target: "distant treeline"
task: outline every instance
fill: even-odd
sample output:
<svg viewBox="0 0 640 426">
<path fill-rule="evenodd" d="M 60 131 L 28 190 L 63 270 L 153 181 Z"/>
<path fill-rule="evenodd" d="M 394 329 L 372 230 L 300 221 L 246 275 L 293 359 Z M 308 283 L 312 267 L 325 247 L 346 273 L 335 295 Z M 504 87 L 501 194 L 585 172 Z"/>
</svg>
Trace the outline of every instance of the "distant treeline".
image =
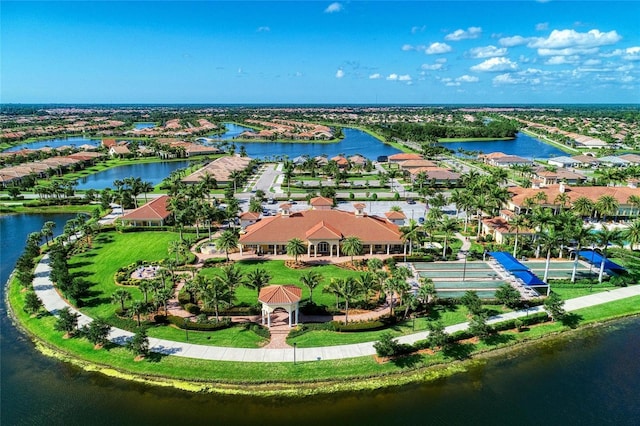
<svg viewBox="0 0 640 426">
<path fill-rule="evenodd" d="M 517 123 L 504 120 L 494 120 L 484 123 L 479 123 L 476 125 L 455 125 L 408 123 L 394 123 L 387 127 L 390 136 L 405 140 L 409 140 L 421 142 L 429 142 L 443 138 L 514 138 L 518 131 L 518 127 Z"/>
</svg>

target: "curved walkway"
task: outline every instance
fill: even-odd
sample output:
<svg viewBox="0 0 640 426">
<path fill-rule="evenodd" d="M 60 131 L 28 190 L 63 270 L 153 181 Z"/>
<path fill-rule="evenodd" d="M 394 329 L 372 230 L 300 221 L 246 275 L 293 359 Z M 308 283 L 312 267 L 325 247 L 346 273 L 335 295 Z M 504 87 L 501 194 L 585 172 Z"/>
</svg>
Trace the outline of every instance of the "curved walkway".
<svg viewBox="0 0 640 426">
<path fill-rule="evenodd" d="M 222 361 L 257 362 L 293 362 L 295 356 L 297 361 L 331 360 L 375 355 L 374 342 L 347 345 L 292 349 L 288 348 L 282 349 L 248 349 L 199 345 L 153 338 L 149 338 L 150 350 L 161 354 L 200 359 Z M 58 294 L 49 277 L 50 273 L 49 258 L 46 254 L 36 267 L 33 285 L 35 292 L 42 301 L 46 309 L 54 315 L 60 310 L 67 307 L 80 315 L 78 322 L 80 327 L 90 323 L 92 319 L 73 308 Z M 593 294 L 565 301 L 565 311 L 570 311 L 640 295 L 640 285 Z M 530 313 L 543 312 L 542 306 L 526 309 L 491 317 L 488 322 L 490 324 L 528 315 Z M 124 344 L 134 333 L 112 327 L 108 340 L 120 345 Z M 426 338 L 429 332 L 425 331 L 399 337 L 395 340 L 401 343 L 412 343 Z M 447 334 L 468 328 L 467 322 L 446 327 Z"/>
</svg>

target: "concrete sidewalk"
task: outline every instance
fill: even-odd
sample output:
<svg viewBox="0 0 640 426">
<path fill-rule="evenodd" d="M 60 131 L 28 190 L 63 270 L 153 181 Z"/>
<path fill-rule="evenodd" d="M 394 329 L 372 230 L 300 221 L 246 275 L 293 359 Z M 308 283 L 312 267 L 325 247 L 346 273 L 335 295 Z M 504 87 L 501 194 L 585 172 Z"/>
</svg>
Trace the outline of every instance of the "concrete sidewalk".
<svg viewBox="0 0 640 426">
<path fill-rule="evenodd" d="M 153 338 L 149 338 L 151 351 L 163 354 L 191 358 L 222 361 L 259 362 L 293 362 L 295 357 L 296 361 L 332 360 L 374 355 L 376 353 L 373 346 L 375 342 L 369 342 L 357 344 L 308 348 L 272 349 L 248 349 L 199 345 Z M 49 278 L 50 274 L 49 258 L 46 254 L 35 268 L 34 290 L 48 311 L 56 316 L 60 309 L 67 307 L 73 312 L 80 314 L 79 327 L 90 323 L 92 319 L 73 308 L 57 292 Z M 640 285 L 593 294 L 565 301 L 565 310 L 568 312 L 617 300 L 640 295 Z M 529 309 L 511 312 L 492 317 L 487 322 L 491 324 L 544 311 L 542 305 Z M 122 346 L 134 333 L 112 327 L 109 340 Z M 399 343 L 412 343 L 427 338 L 428 332 L 425 331 L 403 336 L 396 339 Z M 466 329 L 469 323 L 461 323 L 446 327 L 447 334 Z"/>
</svg>

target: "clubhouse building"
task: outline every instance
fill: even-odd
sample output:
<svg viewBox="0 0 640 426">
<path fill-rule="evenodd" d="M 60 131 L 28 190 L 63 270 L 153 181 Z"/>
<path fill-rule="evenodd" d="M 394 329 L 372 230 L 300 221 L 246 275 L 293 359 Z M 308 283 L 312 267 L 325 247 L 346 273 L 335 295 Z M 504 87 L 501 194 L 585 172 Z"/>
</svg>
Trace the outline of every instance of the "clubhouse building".
<svg viewBox="0 0 640 426">
<path fill-rule="evenodd" d="M 258 254 L 286 254 L 286 244 L 295 237 L 301 240 L 307 245 L 307 256 L 312 257 L 341 257 L 341 245 L 346 237 L 356 236 L 362 241 L 363 247 L 362 254 L 397 254 L 406 253 L 406 245 L 402 240 L 399 226 L 387 219 L 367 215 L 364 211 L 365 206 L 362 202 L 354 204 L 354 211 L 349 212 L 332 209 L 332 200 L 321 197 L 316 197 L 310 201 L 312 208 L 309 210 L 292 212 L 290 203 L 280 204 L 280 211 L 276 216 L 265 217 L 246 227 L 244 234 L 240 236 L 239 242 L 241 255 L 248 250 Z"/>
</svg>

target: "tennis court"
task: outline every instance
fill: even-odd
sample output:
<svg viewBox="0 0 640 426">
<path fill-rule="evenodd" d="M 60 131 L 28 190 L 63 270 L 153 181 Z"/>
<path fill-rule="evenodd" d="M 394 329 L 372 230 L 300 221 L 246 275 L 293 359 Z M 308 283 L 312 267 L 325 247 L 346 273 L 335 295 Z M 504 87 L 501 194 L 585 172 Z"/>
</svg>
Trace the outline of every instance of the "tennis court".
<svg viewBox="0 0 640 426">
<path fill-rule="evenodd" d="M 503 281 L 434 281 L 434 285 L 437 290 L 456 289 L 466 289 L 464 290 L 473 289 L 497 289 L 501 285 L 506 283 Z"/>
<path fill-rule="evenodd" d="M 550 264 L 548 274 L 548 278 L 553 279 L 570 279 L 572 274 L 574 263 L 573 261 L 551 261 Z M 524 261 L 523 264 L 531 269 L 532 272 L 540 277 L 544 276 L 546 261 Z M 581 262 L 579 262 L 576 272 L 576 279 L 587 278 L 591 275 L 597 274 L 597 268 L 594 267 L 592 272 L 590 274 L 590 269 Z"/>
<path fill-rule="evenodd" d="M 498 278 L 498 273 L 493 270 L 467 270 L 466 271 L 460 270 L 446 270 L 419 271 L 418 273 L 420 277 L 427 277 L 433 279 L 434 281 L 438 279 L 449 279 L 456 278 L 462 280 L 463 274 L 466 279 L 470 278 L 479 279 L 489 279 L 493 280 Z"/>
<path fill-rule="evenodd" d="M 462 270 L 466 268 L 467 271 L 472 270 L 493 270 L 489 264 L 485 262 L 479 261 L 467 261 L 465 267 L 465 262 L 418 262 L 412 263 L 413 267 L 418 271 L 432 271 L 455 270 Z"/>
<path fill-rule="evenodd" d="M 461 298 L 466 293 L 463 291 L 445 291 L 437 290 L 437 296 L 444 299 L 449 298 Z M 476 291 L 478 297 L 482 299 L 491 299 L 495 298 L 495 291 Z"/>
</svg>

